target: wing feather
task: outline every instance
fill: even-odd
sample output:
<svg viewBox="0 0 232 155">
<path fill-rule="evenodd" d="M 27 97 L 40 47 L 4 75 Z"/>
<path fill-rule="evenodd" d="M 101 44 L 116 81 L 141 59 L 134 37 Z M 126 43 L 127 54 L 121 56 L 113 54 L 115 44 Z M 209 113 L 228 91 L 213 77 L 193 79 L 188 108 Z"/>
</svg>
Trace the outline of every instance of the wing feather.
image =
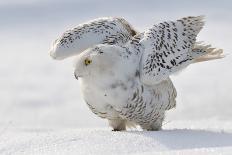
<svg viewBox="0 0 232 155">
<path fill-rule="evenodd" d="M 50 55 L 55 59 L 62 59 L 78 54 L 84 50 L 94 45 L 99 44 L 122 44 L 126 43 L 129 39 L 136 34 L 136 32 L 127 21 L 122 18 L 106 17 L 108 18 L 101 18 L 90 21 L 86 23 L 81 24 L 74 28 L 63 33 L 59 38 L 54 41 L 50 50 Z"/>
<path fill-rule="evenodd" d="M 195 17 L 187 17 L 174 21 L 163 22 L 155 25 L 151 28 L 144 32 L 144 36 L 139 43 L 144 47 L 140 64 L 140 77 L 142 82 L 149 85 L 153 85 L 158 83 L 168 78 L 169 75 L 183 68 L 192 63 L 192 60 L 201 56 L 208 53 L 209 46 L 202 46 L 202 49 L 206 50 L 193 50 L 196 41 L 196 37 L 204 25 L 203 16 L 199 16 Z"/>
</svg>

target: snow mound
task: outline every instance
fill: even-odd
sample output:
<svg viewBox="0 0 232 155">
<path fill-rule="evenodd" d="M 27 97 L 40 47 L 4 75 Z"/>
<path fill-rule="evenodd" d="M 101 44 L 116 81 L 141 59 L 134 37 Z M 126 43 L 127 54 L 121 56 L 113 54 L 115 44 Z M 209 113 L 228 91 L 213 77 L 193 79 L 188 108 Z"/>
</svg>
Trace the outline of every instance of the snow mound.
<svg viewBox="0 0 232 155">
<path fill-rule="evenodd" d="M 232 150 L 232 133 L 209 131 L 204 130 L 182 129 L 165 130 L 152 132 L 142 131 L 113 132 L 108 129 L 79 129 L 43 130 L 15 129 L 4 132 L 0 136 L 0 154 L 66 154 L 155 154 L 153 153 L 162 154 L 199 154 L 207 154 L 218 153 L 229 154 Z"/>
</svg>

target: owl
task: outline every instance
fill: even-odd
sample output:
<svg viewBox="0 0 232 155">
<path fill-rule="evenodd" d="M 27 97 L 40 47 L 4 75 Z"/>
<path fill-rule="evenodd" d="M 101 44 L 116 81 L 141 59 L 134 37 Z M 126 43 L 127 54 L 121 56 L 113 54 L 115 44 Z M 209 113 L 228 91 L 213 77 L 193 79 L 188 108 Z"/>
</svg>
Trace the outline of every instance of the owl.
<svg viewBox="0 0 232 155">
<path fill-rule="evenodd" d="M 98 116 L 108 120 L 109 124 L 113 129 L 113 131 L 119 131 L 124 130 L 132 125 L 138 125 L 145 130 L 161 130 L 166 111 L 175 107 L 177 92 L 169 76 L 185 68 L 189 65 L 194 63 L 223 58 L 223 50 L 213 48 L 209 45 L 196 41 L 196 37 L 204 25 L 204 16 L 189 16 L 173 21 L 166 21 L 155 24 L 143 32 L 136 31 L 125 19 L 109 17 L 96 19 L 79 25 L 72 29 L 65 32 L 57 39 L 53 43 L 49 55 L 55 59 L 61 60 L 75 55 L 74 76 L 79 80 L 84 100 L 91 111 Z"/>
</svg>

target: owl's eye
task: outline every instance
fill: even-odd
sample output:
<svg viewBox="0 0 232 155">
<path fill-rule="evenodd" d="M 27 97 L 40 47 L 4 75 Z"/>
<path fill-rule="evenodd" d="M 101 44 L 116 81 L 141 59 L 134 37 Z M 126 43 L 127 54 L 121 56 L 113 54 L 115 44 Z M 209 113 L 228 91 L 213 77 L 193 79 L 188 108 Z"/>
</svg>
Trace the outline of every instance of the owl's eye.
<svg viewBox="0 0 232 155">
<path fill-rule="evenodd" d="M 92 63 L 92 60 L 91 60 L 87 58 L 84 60 L 84 62 L 86 66 Z"/>
</svg>

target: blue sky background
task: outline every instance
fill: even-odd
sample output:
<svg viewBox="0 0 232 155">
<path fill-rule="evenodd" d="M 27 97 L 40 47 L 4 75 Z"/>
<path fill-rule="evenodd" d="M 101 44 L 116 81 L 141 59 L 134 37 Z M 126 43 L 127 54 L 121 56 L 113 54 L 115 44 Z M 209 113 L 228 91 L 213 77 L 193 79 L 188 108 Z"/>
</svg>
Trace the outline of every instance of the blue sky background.
<svg viewBox="0 0 232 155">
<path fill-rule="evenodd" d="M 50 45 L 54 39 L 66 30 L 86 21 L 96 18 L 106 16 L 116 16 L 123 17 L 129 21 L 137 30 L 142 31 L 157 22 L 165 20 L 174 20 L 183 16 L 196 15 L 206 15 L 206 24 L 198 38 L 212 44 L 216 47 L 223 48 L 228 55 L 224 60 L 197 64 L 192 65 L 179 74 L 172 77 L 174 84 L 178 91 L 177 108 L 170 111 L 167 117 L 167 121 L 184 120 L 196 120 L 209 119 L 232 120 L 232 97 L 231 95 L 232 85 L 231 81 L 232 77 L 232 59 L 231 55 L 232 49 L 231 45 L 232 41 L 232 2 L 228 0 L 214 1 L 207 0 L 203 1 L 198 0 L 190 1 L 177 0 L 173 1 L 163 0 L 165 1 L 125 1 L 121 0 L 113 1 L 94 0 L 80 1 L 68 0 L 64 1 L 58 0 L 9 0 L 5 1 L 1 0 L 0 3 L 0 59 L 1 63 L 0 68 L 0 123 L 6 124 L 10 122 L 15 125 L 60 126 L 71 127 L 104 126 L 105 122 L 93 115 L 88 109 L 81 97 L 78 83 L 73 76 L 72 58 L 62 61 L 55 61 L 50 58 L 48 52 Z"/>
</svg>

